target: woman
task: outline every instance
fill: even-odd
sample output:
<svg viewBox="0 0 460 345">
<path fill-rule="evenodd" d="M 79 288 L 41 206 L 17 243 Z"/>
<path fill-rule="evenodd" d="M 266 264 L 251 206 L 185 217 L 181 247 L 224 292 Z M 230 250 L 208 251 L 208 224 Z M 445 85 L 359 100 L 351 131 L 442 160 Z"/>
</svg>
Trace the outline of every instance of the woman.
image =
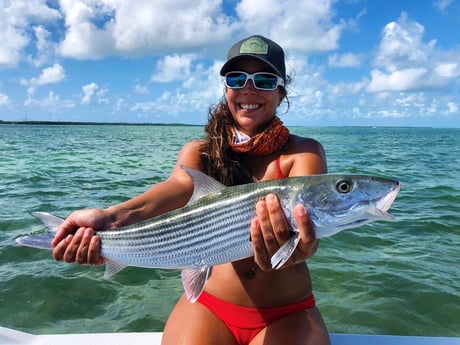
<svg viewBox="0 0 460 345">
<path fill-rule="evenodd" d="M 276 115 L 276 110 L 286 97 L 286 85 L 288 78 L 285 71 L 284 52 L 278 44 L 262 36 L 255 35 L 239 41 L 229 50 L 228 59 L 221 70 L 225 85 L 225 97 L 211 112 L 205 139 L 189 142 L 180 151 L 175 168 L 168 179 L 155 185 L 143 194 L 125 202 L 103 210 L 99 209 L 77 211 L 71 214 L 60 228 L 53 242 L 55 259 L 81 263 L 102 264 L 104 259 L 99 256 L 100 242 L 93 229 L 111 229 L 141 221 L 185 205 L 192 194 L 193 184 L 186 172 L 179 167 L 183 165 L 202 171 L 228 185 L 327 172 L 325 155 L 322 146 L 314 140 L 291 135 Z M 275 195 L 268 195 L 256 204 L 256 216 L 252 222 L 250 231 L 255 257 L 216 266 L 198 302 L 192 304 L 183 295 L 170 315 L 164 330 L 162 344 L 330 344 L 327 331 L 314 300 L 310 275 L 305 261 L 316 252 L 318 245 L 313 226 L 304 207 L 299 205 L 294 208 L 294 215 L 302 238 L 291 259 L 279 270 L 271 270 L 270 258 L 290 236 L 290 227 Z"/>
</svg>

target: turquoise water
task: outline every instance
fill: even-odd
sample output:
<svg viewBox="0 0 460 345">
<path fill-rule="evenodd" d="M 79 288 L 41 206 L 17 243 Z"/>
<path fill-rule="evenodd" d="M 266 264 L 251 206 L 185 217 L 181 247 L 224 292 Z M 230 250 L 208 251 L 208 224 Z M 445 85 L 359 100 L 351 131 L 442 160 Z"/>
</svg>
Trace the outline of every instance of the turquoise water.
<svg viewBox="0 0 460 345">
<path fill-rule="evenodd" d="M 30 216 L 31 211 L 48 211 L 64 217 L 74 209 L 106 206 L 123 201 L 144 191 L 152 184 L 166 178 L 174 165 L 177 152 L 187 140 L 202 137 L 203 127 L 171 126 L 48 126 L 0 125 L 0 326 L 36 333 L 106 332 L 121 331 L 161 331 L 170 312 L 182 292 L 179 272 L 174 271 L 128 268 L 108 281 L 102 278 L 104 268 L 64 264 L 53 261 L 49 252 L 20 247 L 13 241 L 19 235 L 43 229 L 39 221 Z M 291 132 L 315 138 L 322 142 L 327 152 L 330 172 L 369 173 L 397 178 L 403 182 L 403 188 L 392 209 L 397 221 L 376 223 L 342 233 L 322 241 L 318 253 L 309 261 L 318 305 L 331 332 L 351 333 L 442 336 L 460 336 L 460 181 L 460 129 L 402 128 L 296 128 Z"/>
</svg>

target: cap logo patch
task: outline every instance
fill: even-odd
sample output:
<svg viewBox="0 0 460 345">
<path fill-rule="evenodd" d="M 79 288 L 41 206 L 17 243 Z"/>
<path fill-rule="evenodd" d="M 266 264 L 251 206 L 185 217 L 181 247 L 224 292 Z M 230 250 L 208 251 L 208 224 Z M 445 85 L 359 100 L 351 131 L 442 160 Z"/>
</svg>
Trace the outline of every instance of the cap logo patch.
<svg viewBox="0 0 460 345">
<path fill-rule="evenodd" d="M 240 50 L 240 54 L 254 54 L 267 55 L 269 46 L 268 43 L 261 39 L 257 37 L 253 37 L 245 41 L 241 44 Z"/>
</svg>

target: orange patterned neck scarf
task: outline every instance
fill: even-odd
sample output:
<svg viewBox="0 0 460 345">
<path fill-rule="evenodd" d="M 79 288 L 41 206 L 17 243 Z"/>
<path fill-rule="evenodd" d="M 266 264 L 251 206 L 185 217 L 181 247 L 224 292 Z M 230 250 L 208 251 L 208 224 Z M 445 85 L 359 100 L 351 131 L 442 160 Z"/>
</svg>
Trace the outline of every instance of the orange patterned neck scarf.
<svg viewBox="0 0 460 345">
<path fill-rule="evenodd" d="M 281 150 L 286 144 L 290 135 L 289 130 L 284 126 L 282 121 L 277 117 L 275 116 L 271 121 L 265 130 L 251 137 L 249 137 L 235 129 L 234 138 L 233 142 L 230 145 L 233 151 L 254 156 L 265 156 Z"/>
</svg>

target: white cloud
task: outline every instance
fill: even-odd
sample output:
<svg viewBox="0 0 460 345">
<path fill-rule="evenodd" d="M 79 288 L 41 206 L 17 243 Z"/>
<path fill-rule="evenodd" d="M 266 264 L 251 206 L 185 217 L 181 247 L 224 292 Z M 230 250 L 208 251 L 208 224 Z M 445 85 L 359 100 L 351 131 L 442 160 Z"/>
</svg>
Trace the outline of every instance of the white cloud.
<svg viewBox="0 0 460 345">
<path fill-rule="evenodd" d="M 58 83 L 64 80 L 66 76 L 64 68 L 59 64 L 54 64 L 53 66 L 49 67 L 43 69 L 40 75 L 36 78 L 32 78 L 28 80 L 26 79 L 21 79 L 20 81 L 21 85 L 29 86 L 33 89 L 36 87 L 48 84 Z"/>
<path fill-rule="evenodd" d="M 194 113 L 194 118 L 190 119 L 185 119 L 185 122 L 192 123 L 204 123 L 207 115 L 207 110 L 211 104 L 215 103 L 223 94 L 223 87 L 219 73 L 221 62 L 216 62 L 209 67 L 205 67 L 201 64 L 192 64 L 190 72 L 178 87 L 173 91 L 163 91 L 157 98 L 144 102 L 136 102 L 132 105 L 127 107 L 129 110 L 144 118 L 153 114 L 161 114 L 171 118 L 175 118 L 183 114 Z"/>
<path fill-rule="evenodd" d="M 363 90 L 369 82 L 365 79 L 364 79 L 358 82 L 351 82 L 347 83 L 343 82 L 335 84 L 328 85 L 327 89 L 330 96 L 334 97 L 338 96 L 351 95 L 357 94 Z"/>
<path fill-rule="evenodd" d="M 179 55 L 175 54 L 173 55 L 169 55 L 162 59 L 157 62 L 157 72 L 151 77 L 151 81 L 166 83 L 176 80 L 182 80 L 190 75 L 190 71 L 194 55 Z"/>
<path fill-rule="evenodd" d="M 427 101 L 426 96 L 425 94 L 421 92 L 416 92 L 418 93 L 411 93 L 397 94 L 394 99 L 393 104 L 399 107 L 404 108 L 423 108 Z"/>
<path fill-rule="evenodd" d="M 0 14 L 0 68 L 15 66 L 23 57 L 24 50 L 29 47 L 28 60 L 37 66 L 43 65 L 56 54 L 77 59 L 99 59 L 113 55 L 132 56 L 163 54 L 174 52 L 186 52 L 207 47 L 208 53 L 221 52 L 223 43 L 232 37 L 255 32 L 260 32 L 279 42 L 286 49 L 301 51 L 327 51 L 337 48 L 341 32 L 345 27 L 344 21 L 337 25 L 332 22 L 334 15 L 332 0 L 316 0 L 299 2 L 295 0 L 243 0 L 235 5 L 238 17 L 231 17 L 224 13 L 224 7 L 221 0 L 205 0 L 195 1 L 183 0 L 163 1 L 137 0 L 135 7 L 130 0 L 73 0 L 59 1 L 59 8 L 51 8 L 46 0 L 1 0 L 8 3 Z M 62 19 L 65 25 L 60 31 L 55 29 Z"/>
<path fill-rule="evenodd" d="M 29 55 L 29 59 L 34 66 L 39 67 L 47 63 L 55 53 L 55 44 L 52 40 L 52 34 L 44 26 L 40 25 L 33 28 L 36 40 L 36 56 Z"/>
<path fill-rule="evenodd" d="M 439 0 L 434 3 L 434 6 L 440 10 L 441 12 L 445 12 L 447 8 L 448 7 L 449 7 L 452 2 L 452 0 Z"/>
<path fill-rule="evenodd" d="M 448 109 L 446 113 L 449 114 L 459 114 L 459 109 L 458 105 L 453 102 L 449 102 L 448 101 L 447 106 Z"/>
<path fill-rule="evenodd" d="M 112 0 L 85 2 L 76 0 L 63 2 L 62 7 L 67 27 L 67 31 L 60 50 L 63 55 L 82 59 L 95 58 L 100 58 L 111 55 L 130 55 L 153 54 L 170 50 L 180 50 L 199 47 L 206 43 L 215 42 L 229 36 L 231 31 L 228 18 L 223 14 L 220 0 L 201 0 L 199 3 L 187 0 L 161 1 L 137 0 L 135 6 L 128 0 Z"/>
<path fill-rule="evenodd" d="M 443 87 L 454 81 L 460 74 L 460 67 L 457 61 L 460 57 L 459 53 L 445 53 L 436 48 L 436 41 L 432 40 L 427 43 L 423 42 L 424 28 L 419 22 L 410 21 L 406 14 L 402 13 L 397 22 L 392 22 L 386 25 L 383 30 L 381 43 L 375 57 L 374 62 L 377 68 L 371 70 L 371 80 L 366 89 L 370 92 L 395 91 L 409 91 L 433 89 Z"/>
<path fill-rule="evenodd" d="M 383 30 L 381 43 L 375 59 L 376 66 L 385 68 L 387 71 L 392 72 L 402 69 L 412 68 L 415 65 L 426 65 L 433 50 L 436 43 L 435 39 L 426 44 L 422 40 L 424 32 L 424 27 L 417 22 L 410 21 L 405 13 L 402 13 L 397 22 L 392 22 L 386 25 Z"/>
<path fill-rule="evenodd" d="M 269 37 L 281 44 L 283 48 L 298 51 L 308 52 L 321 51 L 329 51 L 337 48 L 341 32 L 344 28 L 342 24 L 338 25 L 333 23 L 332 19 L 334 15 L 332 8 L 333 1 L 329 0 L 312 0 L 308 1 L 286 0 L 242 0 L 237 6 L 236 10 L 238 15 L 241 20 L 241 25 L 244 30 L 251 33 L 256 32 L 260 33 Z"/>
<path fill-rule="evenodd" d="M 0 68 L 7 68 L 16 66 L 23 58 L 24 50 L 32 40 L 27 33 L 30 28 L 33 29 L 36 22 L 52 23 L 60 18 L 60 14 L 57 10 L 50 8 L 44 0 L 2 0 L 0 10 Z"/>
<path fill-rule="evenodd" d="M 211 0 L 132 1 L 124 0 L 0 0 L 0 68 L 20 67 L 3 80 L 0 96 L 0 107 L 24 96 L 22 89 L 14 95 L 16 81 L 28 87 L 27 106 L 66 108 L 79 103 L 100 106 L 101 113 L 133 111 L 145 117 L 166 115 L 170 118 L 194 113 L 205 124 L 208 107 L 220 98 L 223 88 L 218 74 L 222 63 L 214 58 L 224 58 L 229 44 L 249 34 L 258 33 L 268 36 L 282 45 L 286 52 L 288 74 L 294 74 L 294 81 L 289 87 L 291 106 L 288 119 L 319 118 L 357 116 L 370 118 L 380 116 L 390 117 L 441 114 L 452 117 L 458 113 L 459 101 L 457 92 L 460 73 L 460 52 L 458 47 L 447 50 L 452 40 L 427 38 L 424 25 L 429 29 L 433 22 L 420 15 L 420 24 L 403 13 L 399 18 L 383 27 L 380 38 L 370 29 L 367 33 L 368 39 L 347 48 L 348 40 L 341 41 L 343 30 L 349 30 L 350 36 L 369 29 L 360 18 L 370 13 L 353 1 L 355 19 L 338 17 L 345 4 L 338 6 L 336 0 L 243 0 L 233 1 Z M 61 98 L 73 98 L 75 101 L 63 100 L 53 91 L 41 100 L 34 95 L 39 86 L 66 81 Z M 110 69 L 93 70 L 101 63 L 76 61 L 72 59 L 97 59 L 114 56 L 106 61 Z M 431 10 L 451 10 L 452 0 L 431 2 Z M 367 65 L 367 55 L 377 45 L 371 68 Z M 116 85 L 117 95 L 100 85 Z M 91 83 L 92 73 L 99 73 L 98 84 Z M 155 56 L 151 63 L 137 56 Z M 330 67 L 353 68 L 339 71 Z M 170 84 L 152 86 L 149 82 Z M 314 52 L 329 52 L 329 56 L 320 54 Z M 117 56 L 128 56 L 122 62 Z M 149 66 L 155 64 L 153 74 Z"/>
<path fill-rule="evenodd" d="M 147 86 L 137 84 L 134 88 L 134 92 L 137 94 L 149 94 L 150 92 L 150 91 Z"/>
<path fill-rule="evenodd" d="M 390 110 L 384 109 L 377 111 L 376 113 L 378 117 L 387 118 L 401 118 L 406 117 L 405 113 L 399 111 L 395 109 Z"/>
<path fill-rule="evenodd" d="M 63 56 L 72 57 L 79 59 L 97 59 L 109 55 L 113 52 L 113 39 L 110 22 L 102 29 L 98 28 L 95 23 L 97 19 L 102 17 L 111 11 L 104 4 L 97 1 L 92 3 L 85 3 L 82 1 L 75 0 L 61 2 L 61 6 L 65 19 L 67 30 L 64 40 L 60 43 L 59 51 Z"/>
<path fill-rule="evenodd" d="M 117 38 L 117 49 L 124 50 L 135 48 L 145 50 L 146 48 L 155 51 L 171 48 L 180 50 L 186 47 L 195 47 L 212 42 L 216 42 L 228 36 L 230 32 L 230 20 L 222 11 L 222 2 L 218 0 L 207 0 L 195 1 L 181 0 L 156 2 L 145 0 L 137 1 L 134 7 L 130 1 L 126 0 L 117 9 L 117 21 L 119 25 L 115 28 L 114 33 Z"/>
<path fill-rule="evenodd" d="M 11 101 L 9 97 L 5 94 L 4 93 L 0 93 L 0 107 L 9 107 L 11 105 Z"/>
<path fill-rule="evenodd" d="M 99 87 L 95 82 L 82 86 L 83 94 L 84 94 L 81 100 L 81 104 L 87 104 L 91 103 L 92 99 L 95 94 L 99 89 Z"/>
<path fill-rule="evenodd" d="M 62 109 L 67 109 L 75 107 L 75 103 L 70 100 L 61 100 L 59 96 L 52 91 L 48 92 L 48 96 L 42 99 L 37 99 L 29 98 L 25 101 L 24 105 L 27 107 L 41 107 L 45 108 L 49 111 L 56 112 Z"/>
<path fill-rule="evenodd" d="M 5 68 L 12 67 L 16 66 L 20 58 L 21 54 L 21 50 L 28 44 L 29 40 L 27 36 L 22 32 L 10 26 L 4 24 L 0 24 L 0 68 Z"/>
<path fill-rule="evenodd" d="M 388 74 L 375 69 L 371 71 L 371 75 L 372 79 L 366 88 L 370 92 L 393 91 L 411 91 L 421 89 L 423 88 L 427 70 L 423 68 L 411 68 L 405 70 L 395 71 Z"/>
<path fill-rule="evenodd" d="M 56 83 L 60 82 L 66 78 L 65 72 L 63 67 L 59 64 L 55 64 L 52 66 L 44 69 L 41 74 L 37 81 L 37 85 L 42 85 L 52 83 Z"/>
<path fill-rule="evenodd" d="M 442 78 L 447 78 L 449 79 L 457 77 L 460 75 L 460 67 L 458 63 L 450 62 L 452 63 L 449 62 L 445 63 L 441 63 L 437 66 L 434 69 L 434 74 Z"/>
<path fill-rule="evenodd" d="M 360 67 L 362 58 L 357 54 L 351 53 L 346 53 L 344 54 L 333 54 L 329 56 L 328 61 L 328 65 L 332 67 Z"/>
</svg>

